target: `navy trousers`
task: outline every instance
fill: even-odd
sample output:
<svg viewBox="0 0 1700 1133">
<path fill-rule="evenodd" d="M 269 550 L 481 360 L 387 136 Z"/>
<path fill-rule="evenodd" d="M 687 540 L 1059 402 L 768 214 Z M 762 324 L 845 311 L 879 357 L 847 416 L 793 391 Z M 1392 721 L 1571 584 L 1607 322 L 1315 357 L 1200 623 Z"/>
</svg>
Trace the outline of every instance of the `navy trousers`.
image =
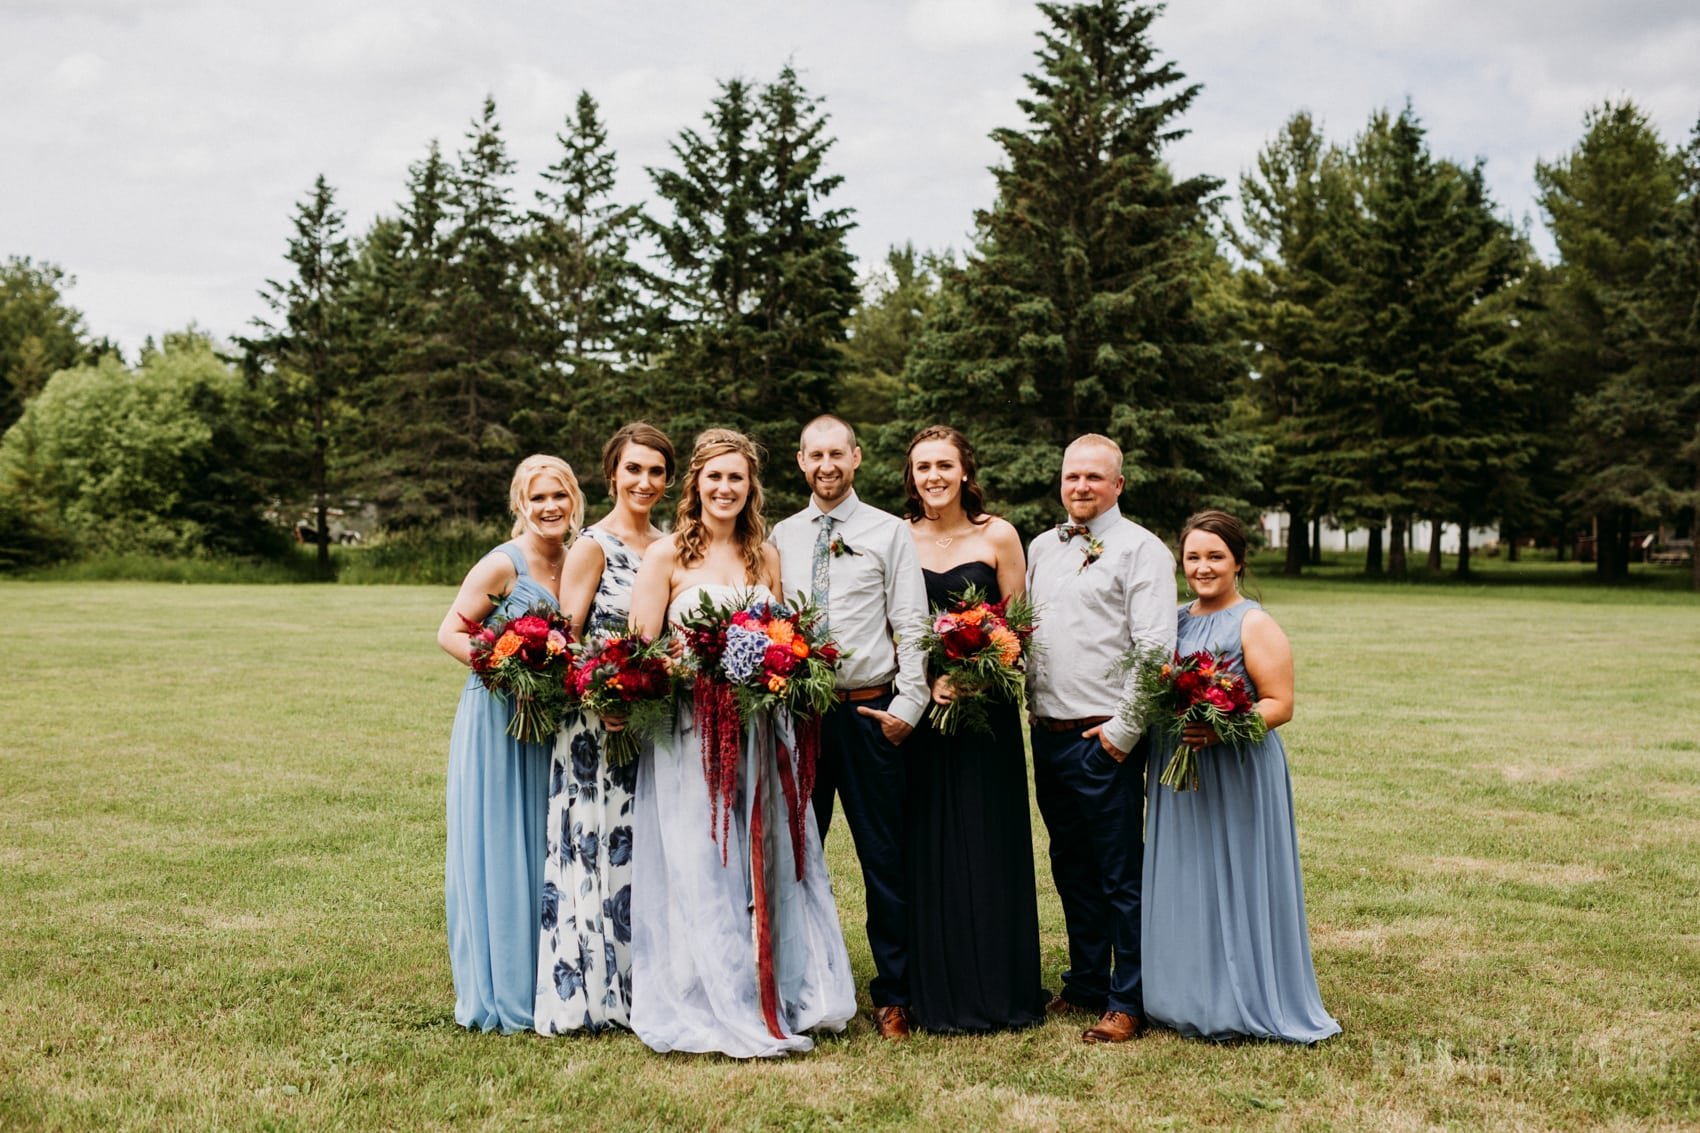
<svg viewBox="0 0 1700 1133">
<path fill-rule="evenodd" d="M 1036 799 L 1049 834 L 1052 874 L 1063 908 L 1069 944 L 1069 969 L 1063 973 L 1063 996 L 1073 1003 L 1092 1010 L 1116 1010 L 1143 1017 L 1140 946 L 1145 752 L 1145 739 L 1118 765 L 1095 739 L 1082 739 L 1078 729 L 1057 733 L 1036 725 L 1031 729 Z"/>
<path fill-rule="evenodd" d="M 876 973 L 869 989 L 874 1007 L 908 1005 L 907 952 L 908 921 L 904 832 L 907 791 L 907 763 L 903 751 L 886 740 L 877 721 L 855 711 L 860 707 L 888 710 L 891 695 L 865 701 L 837 703 L 824 716 L 821 756 L 812 800 L 823 844 L 832 820 L 834 792 L 839 794 L 863 875 L 867 913 L 866 928 Z"/>
</svg>

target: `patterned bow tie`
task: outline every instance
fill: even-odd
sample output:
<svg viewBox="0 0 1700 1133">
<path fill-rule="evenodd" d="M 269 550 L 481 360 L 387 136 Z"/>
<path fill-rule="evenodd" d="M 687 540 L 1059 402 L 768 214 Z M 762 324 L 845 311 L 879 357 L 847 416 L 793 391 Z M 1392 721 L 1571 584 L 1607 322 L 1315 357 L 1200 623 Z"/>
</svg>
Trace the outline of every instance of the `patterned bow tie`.
<svg viewBox="0 0 1700 1133">
<path fill-rule="evenodd" d="M 1065 543 L 1075 536 L 1087 537 L 1091 534 L 1088 526 L 1081 524 L 1075 524 L 1061 523 L 1056 528 L 1059 540 Z"/>
</svg>

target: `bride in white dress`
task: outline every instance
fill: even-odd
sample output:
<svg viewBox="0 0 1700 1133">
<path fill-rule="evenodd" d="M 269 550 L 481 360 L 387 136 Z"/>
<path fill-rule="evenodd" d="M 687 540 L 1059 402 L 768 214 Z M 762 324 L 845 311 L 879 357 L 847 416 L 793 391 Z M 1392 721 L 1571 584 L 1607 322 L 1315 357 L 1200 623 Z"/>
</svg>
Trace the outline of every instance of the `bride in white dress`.
<svg viewBox="0 0 1700 1133">
<path fill-rule="evenodd" d="M 774 1056 L 812 1049 L 811 1030 L 842 1031 L 855 1012 L 854 984 L 812 809 L 805 806 L 803 877 L 798 879 L 777 771 L 774 727 L 764 724 L 746 731 L 739 797 L 724 851 L 714 835 L 702 754 L 686 705 L 672 734 L 660 738 L 640 762 L 633 806 L 632 957 L 631 1029 L 654 1051 L 716 1052 L 736 1057 Z M 654 636 L 706 593 L 718 603 L 740 594 L 767 597 L 780 593 L 778 552 L 764 541 L 758 456 L 751 442 L 740 433 L 715 429 L 699 435 L 683 482 L 675 533 L 656 542 L 645 556 L 634 586 L 631 617 L 638 631 Z M 752 809 L 760 804 L 760 844 L 751 845 Z"/>
</svg>

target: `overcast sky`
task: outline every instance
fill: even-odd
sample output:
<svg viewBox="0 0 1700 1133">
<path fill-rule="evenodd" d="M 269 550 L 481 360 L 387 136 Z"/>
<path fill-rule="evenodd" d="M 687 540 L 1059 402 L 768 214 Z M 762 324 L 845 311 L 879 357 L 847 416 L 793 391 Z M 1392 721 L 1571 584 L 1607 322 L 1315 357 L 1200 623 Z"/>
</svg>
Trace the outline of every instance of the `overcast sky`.
<svg viewBox="0 0 1700 1133">
<path fill-rule="evenodd" d="M 411 0 L 0 0 L 0 253 L 55 262 L 78 278 L 69 297 L 95 333 L 117 338 L 131 354 L 144 337 L 194 322 L 227 337 L 263 310 L 256 289 L 279 274 L 293 206 L 323 172 L 357 232 L 401 198 L 406 170 L 436 137 L 453 154 L 487 93 L 493 95 L 517 171 L 516 198 L 528 204 L 538 170 L 557 157 L 555 135 L 582 88 L 599 100 L 621 163 L 622 196 L 647 199 L 646 166 L 668 163 L 668 141 L 701 118 L 719 78 L 770 79 L 788 59 L 833 117 L 832 167 L 846 179 L 836 201 L 856 212 L 852 248 L 867 269 L 894 243 L 964 247 L 973 210 L 990 202 L 993 127 L 1016 124 L 1041 17 L 1019 0 Z M 1182 125 L 1192 132 L 1168 156 L 1178 171 L 1223 177 L 1229 189 L 1290 114 L 1309 108 L 1332 139 L 1349 140 L 1373 110 L 1412 101 L 1436 154 L 1465 162 L 1481 156 L 1501 211 L 1534 224 L 1538 246 L 1548 251 L 1534 198 L 1533 163 L 1563 155 L 1580 137 L 1584 111 L 1608 98 L 1633 97 L 1672 145 L 1686 141 L 1700 111 L 1700 4 L 1692 0 L 1176 0 L 1154 26 L 1159 49 L 1205 89 Z"/>
</svg>

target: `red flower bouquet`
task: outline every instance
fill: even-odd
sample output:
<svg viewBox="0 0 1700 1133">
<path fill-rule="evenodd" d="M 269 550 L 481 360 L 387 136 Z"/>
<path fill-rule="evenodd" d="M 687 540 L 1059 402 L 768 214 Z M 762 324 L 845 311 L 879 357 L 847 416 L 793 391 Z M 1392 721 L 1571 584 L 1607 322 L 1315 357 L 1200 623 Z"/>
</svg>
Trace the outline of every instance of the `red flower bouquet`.
<svg viewBox="0 0 1700 1133">
<path fill-rule="evenodd" d="M 539 743 L 553 738 L 566 703 L 563 680 L 570 661 L 568 649 L 569 623 L 554 606 L 540 601 L 521 614 L 489 626 L 463 618 L 469 632 L 471 668 L 487 690 L 512 703 L 513 710 L 506 733 L 524 742 Z M 491 597 L 499 607 L 501 599 Z"/>
<path fill-rule="evenodd" d="M 1024 669 L 1036 623 L 1032 604 L 1023 596 L 991 604 L 976 587 L 969 586 L 949 609 L 935 611 L 933 622 L 920 641 L 932 675 L 948 677 L 955 693 L 949 704 L 932 706 L 928 718 L 940 733 L 951 736 L 965 729 L 989 734 L 988 701 L 1015 703 L 1021 695 Z"/>
<path fill-rule="evenodd" d="M 1128 715 L 1142 726 L 1177 734 L 1189 724 L 1205 724 L 1214 730 L 1222 744 L 1237 748 L 1264 738 L 1268 727 L 1256 709 L 1244 678 L 1230 668 L 1231 657 L 1200 651 L 1183 656 L 1176 651 L 1167 661 L 1145 655 L 1128 660 L 1136 669 L 1136 693 Z M 1174 790 L 1198 790 L 1198 749 L 1179 743 L 1158 781 Z"/>
<path fill-rule="evenodd" d="M 631 632 L 605 630 L 592 634 L 587 641 L 572 646 L 573 659 L 565 678 L 569 705 L 603 716 L 623 716 L 624 728 L 605 733 L 604 748 L 610 764 L 620 767 L 636 757 L 643 741 L 671 725 L 678 679 L 664 639 L 653 639 Z"/>
<path fill-rule="evenodd" d="M 779 769 L 788 807 L 799 879 L 803 869 L 803 808 L 809 806 L 820 743 L 820 718 L 833 703 L 840 649 L 826 636 L 820 610 L 810 606 L 793 607 L 771 600 L 747 597 L 719 607 L 705 593 L 699 606 L 682 618 L 682 632 L 695 667 L 693 708 L 711 800 L 711 835 L 721 842 L 724 863 L 745 730 L 761 716 L 784 712 L 790 716 L 797 750 L 792 753 L 780 742 Z"/>
</svg>

